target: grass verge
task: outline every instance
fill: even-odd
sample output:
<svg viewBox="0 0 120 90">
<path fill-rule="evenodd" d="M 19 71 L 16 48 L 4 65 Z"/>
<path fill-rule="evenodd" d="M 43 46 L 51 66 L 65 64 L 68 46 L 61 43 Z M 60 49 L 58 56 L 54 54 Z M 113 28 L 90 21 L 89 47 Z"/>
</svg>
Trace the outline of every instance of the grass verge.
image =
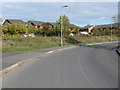
<svg viewBox="0 0 120 90">
<path fill-rule="evenodd" d="M 60 37 L 33 37 L 35 38 L 30 37 L 24 38 L 26 37 L 3 37 L 2 40 L 2 52 L 11 52 L 26 51 L 30 51 L 34 50 L 47 48 L 60 46 Z M 70 37 L 64 38 L 64 45 L 68 45 L 80 43 L 88 43 L 103 42 L 110 41 L 110 37 L 108 36 L 103 36 L 95 37 L 97 36 L 85 37 L 76 36 L 74 37 Z M 117 41 L 117 37 L 115 36 L 113 36 L 113 41 Z"/>
</svg>

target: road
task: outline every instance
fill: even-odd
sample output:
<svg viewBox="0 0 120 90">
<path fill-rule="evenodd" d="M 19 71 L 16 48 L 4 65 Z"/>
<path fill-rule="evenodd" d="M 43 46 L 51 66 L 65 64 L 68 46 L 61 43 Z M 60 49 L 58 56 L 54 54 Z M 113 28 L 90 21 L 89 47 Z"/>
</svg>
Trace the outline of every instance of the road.
<svg viewBox="0 0 120 90">
<path fill-rule="evenodd" d="M 3 74 L 2 80 L 3 78 L 3 88 L 117 88 L 118 86 L 118 55 L 115 51 L 115 47 L 117 46 L 117 43 L 113 43 L 111 44 L 109 43 L 107 44 L 93 45 L 78 47 L 67 50 L 51 53 L 40 57 L 36 57 L 38 58 L 30 61 L 30 62 L 23 65 L 19 67 L 4 75 Z"/>
</svg>

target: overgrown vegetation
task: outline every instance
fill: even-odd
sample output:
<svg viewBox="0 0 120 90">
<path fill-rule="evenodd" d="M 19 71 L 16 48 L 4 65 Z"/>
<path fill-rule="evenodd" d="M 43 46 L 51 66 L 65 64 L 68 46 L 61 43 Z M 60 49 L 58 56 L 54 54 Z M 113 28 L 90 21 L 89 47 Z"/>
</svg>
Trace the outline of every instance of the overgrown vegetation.
<svg viewBox="0 0 120 90">
<path fill-rule="evenodd" d="M 2 40 L 2 51 L 5 52 L 9 52 L 24 51 L 29 51 L 39 49 L 48 48 L 53 47 L 60 46 L 60 37 L 54 37 L 56 36 L 50 37 L 44 37 L 41 36 L 37 37 L 33 37 L 35 38 L 30 37 L 24 38 L 26 37 L 3 37 Z M 95 37 L 97 36 L 85 37 L 76 36 L 74 37 L 64 37 L 64 45 L 68 45 L 82 43 L 90 43 L 99 42 L 110 41 L 110 37 L 108 36 L 102 36 L 104 37 L 99 36 Z M 116 41 L 117 39 L 117 37 L 115 36 L 113 36 L 113 41 Z"/>
<path fill-rule="evenodd" d="M 28 30 L 27 26 L 23 25 L 21 25 L 9 24 L 10 25 L 2 26 L 2 34 L 6 36 L 11 36 L 24 34 L 24 33 L 28 32 Z"/>
<path fill-rule="evenodd" d="M 96 36 L 103 36 L 107 35 L 110 36 L 111 34 L 111 30 L 108 28 L 107 28 L 103 30 L 100 28 L 93 30 L 93 35 Z"/>
</svg>

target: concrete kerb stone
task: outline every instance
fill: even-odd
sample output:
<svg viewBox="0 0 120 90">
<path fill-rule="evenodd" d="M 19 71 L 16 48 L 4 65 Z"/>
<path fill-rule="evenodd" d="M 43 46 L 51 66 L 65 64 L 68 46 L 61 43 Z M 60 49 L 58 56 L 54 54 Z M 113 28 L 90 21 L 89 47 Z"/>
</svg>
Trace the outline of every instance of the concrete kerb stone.
<svg viewBox="0 0 120 90">
<path fill-rule="evenodd" d="M 30 60 L 28 59 L 21 61 L 6 68 L 0 71 L 0 76 L 5 74 L 6 73 L 7 73 L 12 70 L 19 66 L 20 66 Z M 61 49 L 52 50 L 45 53 L 42 54 L 49 54 L 54 52 L 57 51 L 68 49 L 76 47 L 77 46 L 71 46 L 69 47 L 65 47 Z M 38 56 L 33 57 L 32 59 L 36 57 Z"/>
<path fill-rule="evenodd" d="M 27 61 L 25 60 L 19 62 L 15 64 L 14 64 L 9 67 L 5 68 L 4 70 L 0 71 L 0 73 L 4 74 L 10 71 L 16 67 L 20 66 L 21 65 Z"/>
<path fill-rule="evenodd" d="M 52 50 L 45 53 L 46 54 L 52 53 L 58 51 L 69 49 L 76 47 L 77 46 L 69 46 L 71 47 L 67 47 L 60 49 Z"/>
<path fill-rule="evenodd" d="M 85 44 L 88 45 L 96 45 L 108 43 L 118 43 L 120 41 L 114 41 L 112 42 L 107 42 L 95 43 Z"/>
</svg>

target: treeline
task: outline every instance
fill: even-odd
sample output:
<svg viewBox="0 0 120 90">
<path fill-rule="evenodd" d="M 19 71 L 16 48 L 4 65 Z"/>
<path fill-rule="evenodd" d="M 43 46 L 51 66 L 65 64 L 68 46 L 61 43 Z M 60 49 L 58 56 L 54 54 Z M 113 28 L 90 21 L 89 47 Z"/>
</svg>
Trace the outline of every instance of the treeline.
<svg viewBox="0 0 120 90">
<path fill-rule="evenodd" d="M 103 36 L 108 35 L 109 37 L 112 33 L 112 35 L 120 36 L 120 34 L 119 27 L 116 28 L 111 30 L 111 28 L 107 28 L 103 29 L 101 28 L 93 29 L 93 32 L 92 32 L 94 36 Z"/>
<path fill-rule="evenodd" d="M 5 26 L 1 26 L 1 32 L 3 37 L 12 36 L 19 36 L 29 33 L 27 34 L 33 33 L 34 35 L 41 36 L 60 36 L 61 30 L 60 32 L 60 28 L 56 27 L 51 27 L 47 28 L 49 27 L 45 28 L 47 27 L 39 28 L 35 28 L 31 26 L 19 25 L 13 24 L 9 24 Z M 70 34 L 70 31 L 68 30 L 63 30 L 63 32 L 65 36 Z"/>
</svg>

